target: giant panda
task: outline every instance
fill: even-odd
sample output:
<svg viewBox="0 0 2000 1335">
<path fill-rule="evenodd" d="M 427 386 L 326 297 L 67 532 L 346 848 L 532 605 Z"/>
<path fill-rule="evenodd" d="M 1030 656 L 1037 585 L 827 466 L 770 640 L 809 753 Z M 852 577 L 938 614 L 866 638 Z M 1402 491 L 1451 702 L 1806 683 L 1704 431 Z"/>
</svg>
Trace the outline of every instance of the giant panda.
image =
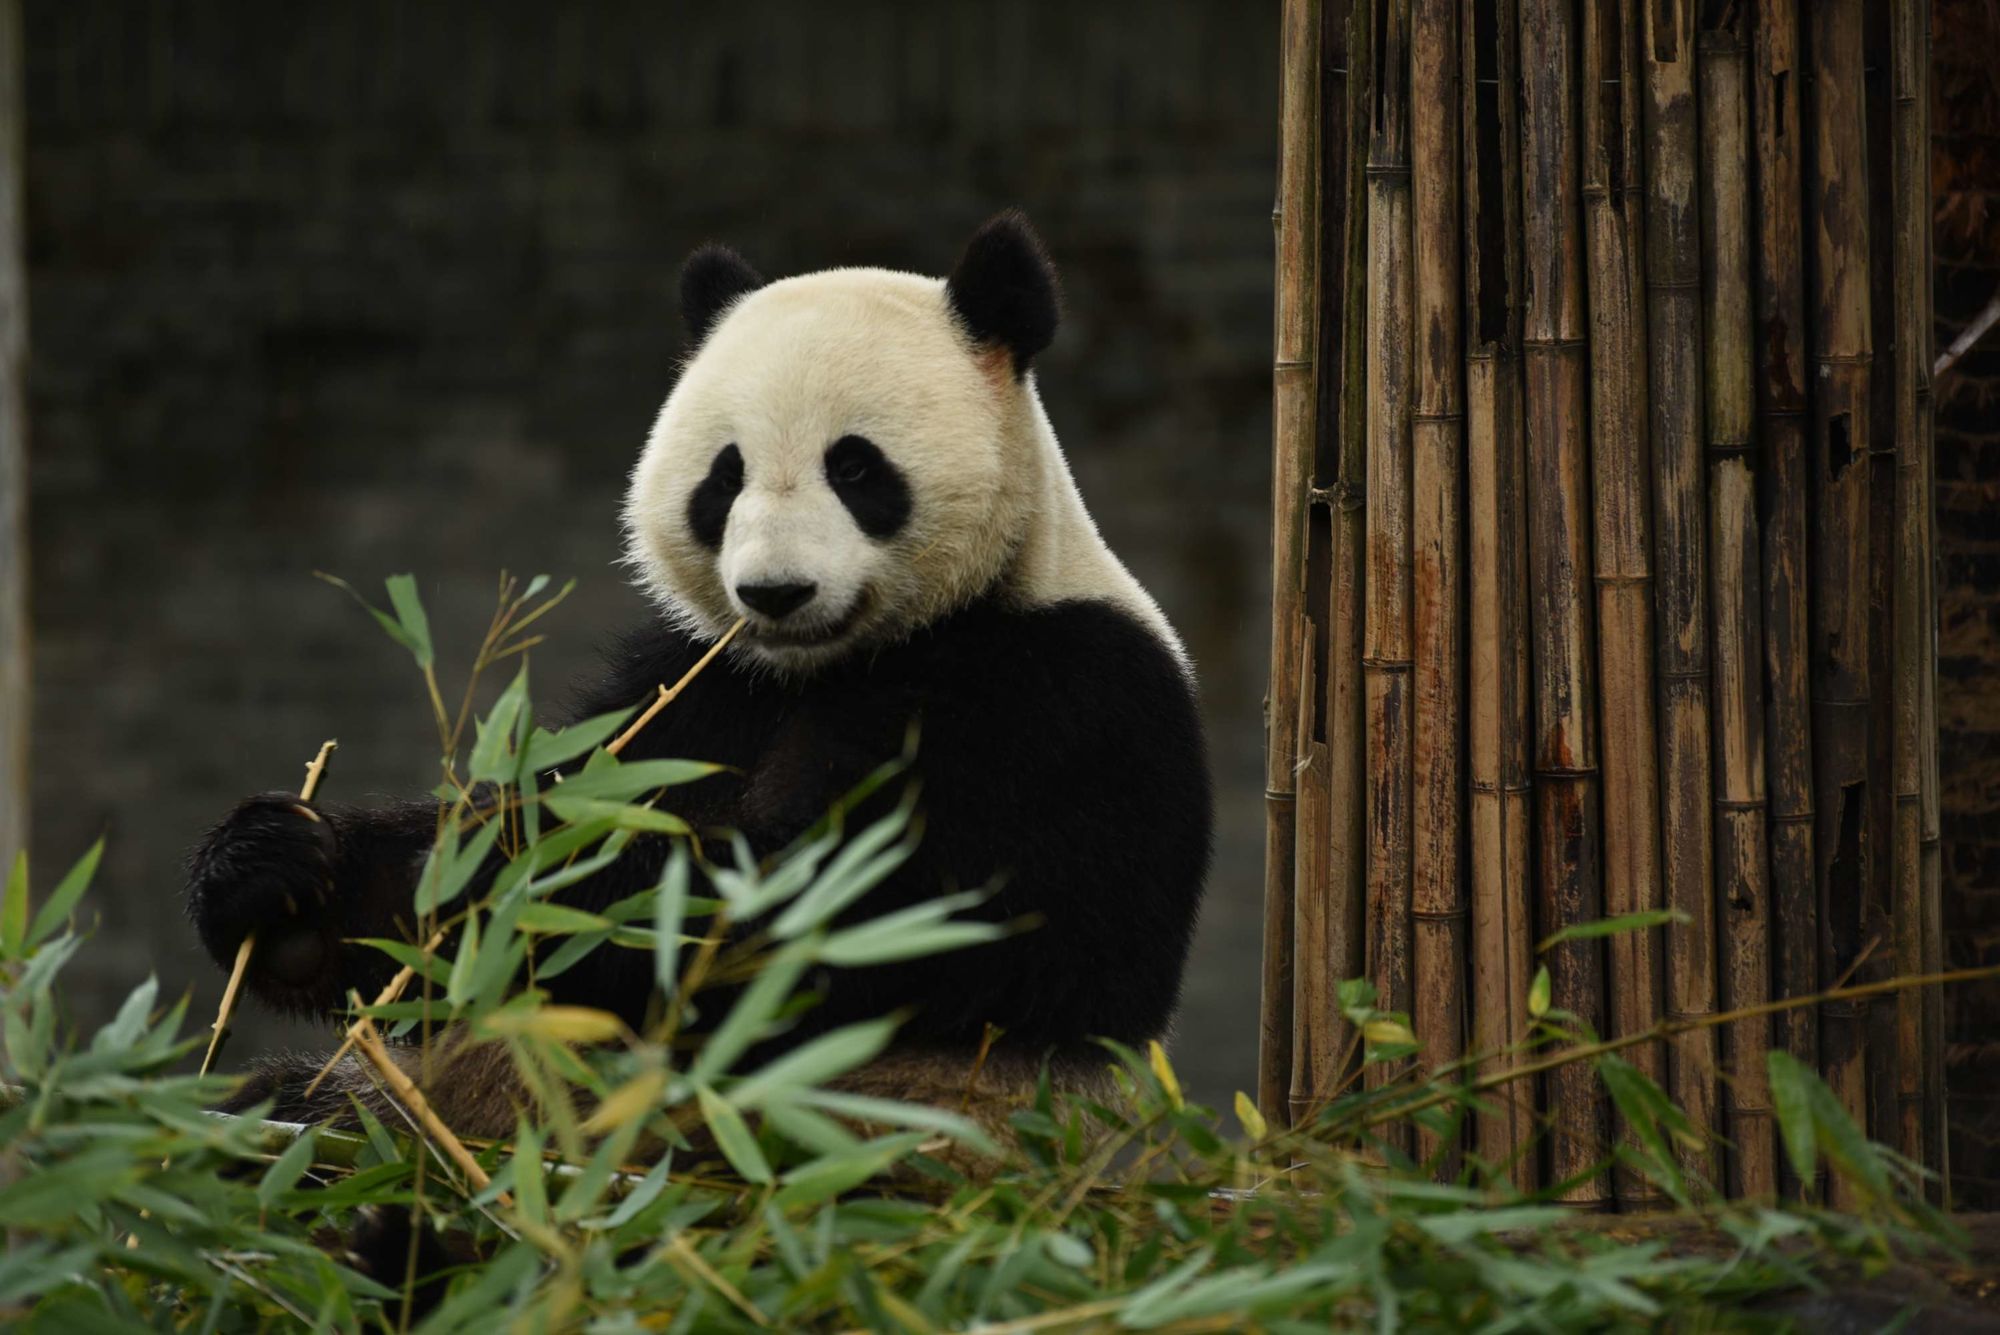
<svg viewBox="0 0 2000 1335">
<path fill-rule="evenodd" d="M 856 1019 L 906 1012 L 893 1047 L 848 1087 L 959 1106 L 974 1073 L 1004 1102 L 1046 1070 L 1058 1085 L 1088 1088 L 1108 1064 L 1100 1037 L 1134 1045 L 1165 1035 L 1175 1008 L 1211 852 L 1211 795 L 1190 660 L 1164 614 L 1098 535 L 1038 396 L 1033 365 L 1058 328 L 1057 276 L 1028 221 L 1009 211 L 977 230 L 947 280 L 875 268 L 841 268 L 768 282 L 729 249 L 701 248 L 684 266 L 680 301 L 692 349 L 632 472 L 623 514 L 628 563 L 658 612 L 613 647 L 602 674 L 576 691 L 577 718 L 640 705 L 683 674 L 740 617 L 747 627 L 623 755 L 718 761 L 724 771 L 673 792 L 673 810 L 697 830 L 736 831 L 760 858 L 785 848 L 918 731 L 912 766 L 922 834 L 913 856 L 852 911 L 870 916 L 954 890 L 998 886 L 977 913 L 1034 927 L 960 953 L 832 973 L 817 980 L 819 1003 L 759 1049 L 760 1057 Z M 246 932 L 258 934 L 246 985 L 252 996 L 287 1011 L 326 1014 L 385 982 L 391 963 L 357 937 L 411 938 L 412 890 L 437 825 L 434 800 L 360 808 L 272 793 L 244 800 L 191 853 L 187 904 L 203 946 L 226 969 Z M 425 1093 L 460 1134 L 505 1137 L 523 1099 L 493 1047 L 446 1043 Z M 351 1062 L 307 1096 L 322 1055 L 263 1058 L 225 1108 L 275 1100 L 275 1118 L 308 1122 L 352 1116 L 350 1096 L 379 1102 L 373 1082 Z M 640 951 L 607 951 L 543 985 L 555 1002 L 609 1009 L 639 1027 L 654 993 L 650 958 Z M 602 907 L 657 883 L 669 842 L 637 839 L 616 863 L 563 893 L 577 907 Z"/>
</svg>

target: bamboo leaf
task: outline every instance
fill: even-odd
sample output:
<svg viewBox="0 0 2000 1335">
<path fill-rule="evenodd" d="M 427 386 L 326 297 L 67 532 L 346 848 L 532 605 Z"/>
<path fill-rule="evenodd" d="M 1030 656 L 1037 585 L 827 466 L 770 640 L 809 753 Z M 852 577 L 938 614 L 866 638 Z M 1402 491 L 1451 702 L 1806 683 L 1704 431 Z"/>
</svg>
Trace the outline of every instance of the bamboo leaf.
<svg viewBox="0 0 2000 1335">
<path fill-rule="evenodd" d="M 1251 1140 L 1260 1142 L 1266 1139 L 1269 1133 L 1267 1121 L 1247 1094 L 1239 1090 L 1235 1096 L 1234 1107 L 1237 1118 Z"/>
<path fill-rule="evenodd" d="M 418 592 L 415 577 L 410 574 L 398 574 L 387 577 L 385 584 L 400 627 L 420 667 L 428 669 L 434 665 L 434 653 L 427 616 Z"/>
<path fill-rule="evenodd" d="M 626 709 L 591 717 L 553 732 L 538 728 L 531 734 L 524 752 L 523 769 L 533 772 L 543 772 L 587 754 L 611 738 L 636 711 Z"/>
<path fill-rule="evenodd" d="M 705 1083 L 697 1083 L 696 1090 L 699 1105 L 719 1148 L 735 1170 L 747 1181 L 764 1185 L 772 1181 L 771 1169 L 742 1115 Z"/>
<path fill-rule="evenodd" d="M 1689 916 L 1678 909 L 1659 909 L 1642 911 L 1570 925 L 1551 934 L 1539 943 L 1537 952 L 1546 952 L 1555 946 L 1568 941 L 1599 938 L 1623 933 L 1641 931 L 1660 926 L 1689 922 Z"/>
<path fill-rule="evenodd" d="M 478 723 L 476 740 L 467 764 L 473 783 L 504 783 L 513 781 L 518 768 L 512 746 L 528 698 L 528 667 L 524 662 L 509 685 L 495 702 L 487 716 Z"/>
<path fill-rule="evenodd" d="M 1184 1106 L 1184 1099 L 1179 1081 L 1168 1059 L 1162 1044 L 1157 1039 L 1148 1041 L 1147 1060 L 1149 1068 L 1160 1085 L 1170 1107 L 1178 1109 Z"/>
<path fill-rule="evenodd" d="M 273 1163 L 260 1180 L 257 1189 L 257 1200 L 266 1209 L 276 1208 L 282 1197 L 294 1187 L 312 1162 L 317 1143 L 313 1128 L 306 1128 Z"/>
<path fill-rule="evenodd" d="M 849 1025 L 820 1036 L 778 1058 L 730 1087 L 730 1099 L 735 1106 L 746 1109 L 756 1108 L 767 1098 L 782 1098 L 802 1088 L 819 1086 L 872 1060 L 887 1046 L 897 1026 L 892 1019 L 881 1019 Z"/>
<path fill-rule="evenodd" d="M 565 1044 L 591 1044 L 609 1041 L 625 1032 L 624 1021 L 611 1012 L 579 1006 L 543 1005 L 501 1011 L 482 1017 L 479 1025 L 486 1034 L 538 1038 Z"/>
<path fill-rule="evenodd" d="M 1532 1018 L 1540 1019 L 1548 1013 L 1551 1002 L 1552 983 L 1549 970 L 1544 966 L 1539 968 L 1532 982 L 1528 998 L 1528 1009 Z"/>
<path fill-rule="evenodd" d="M 4 891 L 0 896 L 0 958 L 16 958 L 25 950 L 29 905 L 27 851 L 23 849 L 16 854 Z"/>
<path fill-rule="evenodd" d="M 516 921 L 520 930 L 543 933 L 572 933 L 608 930 L 613 924 L 606 918 L 564 905 L 540 901 L 523 904 Z"/>
<path fill-rule="evenodd" d="M 26 947 L 32 948 L 49 939 L 66 921 L 93 879 L 103 853 L 104 841 L 101 836 L 68 871 L 33 918 L 25 938 Z"/>
</svg>

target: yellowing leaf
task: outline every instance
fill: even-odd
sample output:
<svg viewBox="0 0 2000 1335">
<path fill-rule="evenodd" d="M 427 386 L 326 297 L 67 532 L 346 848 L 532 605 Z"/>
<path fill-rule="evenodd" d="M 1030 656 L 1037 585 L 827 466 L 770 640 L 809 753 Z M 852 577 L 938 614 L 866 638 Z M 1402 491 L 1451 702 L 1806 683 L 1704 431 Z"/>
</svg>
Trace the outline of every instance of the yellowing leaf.
<svg viewBox="0 0 2000 1335">
<path fill-rule="evenodd" d="M 624 1022 L 613 1013 L 584 1007 L 554 1005 L 513 1012 L 503 1012 L 487 1017 L 482 1023 L 488 1033 L 539 1038 L 558 1042 L 586 1044 L 608 1041 L 624 1032 Z"/>
<path fill-rule="evenodd" d="M 643 1072 L 608 1095 L 583 1124 L 583 1130 L 589 1134 L 601 1134 L 621 1128 L 643 1116 L 658 1106 L 668 1078 L 664 1070 L 655 1069 Z"/>
<path fill-rule="evenodd" d="M 1268 1135 L 1268 1125 L 1265 1119 L 1252 1100 L 1243 1091 L 1238 1091 L 1235 1096 L 1235 1111 L 1240 1123 L 1253 1141 L 1263 1141 Z"/>
<path fill-rule="evenodd" d="M 1552 987 L 1551 977 L 1547 968 L 1542 966 L 1538 971 L 1531 987 L 1528 998 L 1528 1008 L 1531 1016 L 1538 1019 L 1545 1015 L 1550 1007 Z"/>
<path fill-rule="evenodd" d="M 1376 1018 L 1363 1025 L 1363 1036 L 1368 1043 L 1379 1046 L 1394 1045 L 1416 1046 L 1416 1037 L 1406 1024 L 1393 1018 Z"/>
<path fill-rule="evenodd" d="M 1168 1060 L 1163 1047 L 1158 1040 L 1150 1040 L 1148 1047 L 1148 1061 L 1151 1070 L 1159 1082 L 1171 1107 L 1178 1109 L 1184 1105 L 1184 1099 L 1180 1084 Z"/>
</svg>

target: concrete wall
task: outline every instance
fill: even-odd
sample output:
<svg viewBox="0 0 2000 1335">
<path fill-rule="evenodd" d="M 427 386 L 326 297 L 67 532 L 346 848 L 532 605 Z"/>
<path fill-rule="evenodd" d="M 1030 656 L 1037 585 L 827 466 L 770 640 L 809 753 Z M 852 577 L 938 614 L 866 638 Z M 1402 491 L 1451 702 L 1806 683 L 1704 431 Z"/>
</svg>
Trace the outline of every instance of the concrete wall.
<svg viewBox="0 0 2000 1335">
<path fill-rule="evenodd" d="M 669 384 L 680 343 L 674 284 L 680 259 L 702 239 L 728 239 L 773 275 L 856 261 L 942 273 L 979 220 L 1010 202 L 1031 210 L 1064 270 L 1070 317 L 1040 369 L 1044 396 L 1101 527 L 1184 632 L 1200 670 L 1221 793 L 1221 842 L 1178 1046 L 1198 1093 L 1220 1099 L 1253 1080 L 1260 843 L 1260 720 L 1266 617 L 1270 224 L 1275 148 L 1275 5 L 1004 0 L 983 4 L 267 4 L 33 0 L 26 5 L 35 659 L 34 846 L 44 878 L 103 830 L 112 836 L 95 904 L 106 920 L 77 967 L 99 1012 L 150 969 L 211 1015 L 220 983 L 181 919 L 179 857 L 238 794 L 291 785 L 323 736 L 342 739 L 326 792 L 349 800 L 433 783 L 436 746 L 409 659 L 312 571 L 335 571 L 372 590 L 392 570 L 419 574 L 451 675 L 463 669 L 502 569 L 580 579 L 533 667 L 545 697 L 589 658 L 592 637 L 643 611 L 612 565 L 622 479 Z M 237 1049 L 312 1035 L 265 1023 L 239 1032 Z"/>
</svg>

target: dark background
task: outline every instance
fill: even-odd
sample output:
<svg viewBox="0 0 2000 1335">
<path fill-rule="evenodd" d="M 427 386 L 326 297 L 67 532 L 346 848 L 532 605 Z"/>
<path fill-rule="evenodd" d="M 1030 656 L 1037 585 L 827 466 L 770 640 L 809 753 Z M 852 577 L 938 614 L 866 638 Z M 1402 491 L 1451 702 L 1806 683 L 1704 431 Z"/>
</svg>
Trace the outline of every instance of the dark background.
<svg viewBox="0 0 2000 1335">
<path fill-rule="evenodd" d="M 1216 868 L 1179 1027 L 1178 1058 L 1199 1095 L 1221 1100 L 1253 1081 L 1261 846 L 1260 710 L 1266 637 L 1269 349 L 1276 52 L 1275 6 L 1222 3 L 761 4 L 252 4 L 51 0 L 27 5 L 34 663 L 34 842 L 43 880 L 103 830 L 111 835 L 95 904 L 106 923 L 76 966 L 78 996 L 100 1011 L 152 969 L 207 1022 L 221 983 L 181 917 L 179 858 L 239 794 L 293 785 L 322 737 L 342 740 L 325 792 L 343 800 L 417 791 L 436 781 L 436 739 L 410 658 L 312 570 L 340 573 L 378 598 L 383 574 L 413 570 L 431 609 L 448 684 L 468 665 L 501 569 L 579 579 L 533 663 L 538 693 L 553 705 L 600 635 L 645 611 L 614 565 L 621 491 L 680 355 L 677 267 L 701 240 L 727 239 L 774 276 L 851 262 L 944 273 L 977 223 L 1009 203 L 1029 209 L 1064 272 L 1069 317 L 1039 369 L 1043 396 L 1100 527 L 1181 630 L 1198 665 L 1221 795 Z M 231 1055 L 313 1035 L 245 1018 Z"/>
<path fill-rule="evenodd" d="M 670 384 L 680 345 L 674 286 L 680 259 L 701 240 L 729 240 L 772 275 L 856 262 L 943 273 L 980 219 L 1010 203 L 1031 211 L 1065 273 L 1069 318 L 1041 366 L 1041 389 L 1100 527 L 1183 632 L 1199 668 L 1218 783 L 1220 842 L 1175 1055 L 1198 1098 L 1217 1102 L 1253 1082 L 1261 864 L 1261 719 L 1267 637 L 1271 207 L 1275 184 L 1277 5 L 1226 0 L 710 5 L 622 4 L 31 0 L 26 4 L 35 707 L 33 828 L 41 885 L 101 831 L 112 836 L 96 896 L 105 923 L 72 972 L 80 1004 L 100 1015 L 149 969 L 211 1016 L 221 985 L 180 916 L 180 855 L 239 794 L 293 784 L 322 737 L 343 741 L 326 791 L 342 800 L 419 790 L 435 778 L 435 747 L 420 682 L 406 655 L 312 570 L 336 571 L 373 592 L 392 570 L 418 574 L 454 681 L 486 619 L 499 570 L 579 578 L 534 665 L 539 694 L 552 702 L 602 633 L 645 611 L 613 565 L 623 479 Z M 2000 335 L 1939 384 L 1938 459 L 1946 915 L 1953 964 L 2000 961 Z M 1938 345 L 2000 287 L 2000 100 L 1989 57 L 2000 34 L 1988 0 L 1937 0 Z M 1952 1074 L 1958 1183 L 2000 1200 L 2000 1003 L 1991 989 L 1953 996 Z M 232 1056 L 311 1033 L 246 1017 Z"/>
</svg>

